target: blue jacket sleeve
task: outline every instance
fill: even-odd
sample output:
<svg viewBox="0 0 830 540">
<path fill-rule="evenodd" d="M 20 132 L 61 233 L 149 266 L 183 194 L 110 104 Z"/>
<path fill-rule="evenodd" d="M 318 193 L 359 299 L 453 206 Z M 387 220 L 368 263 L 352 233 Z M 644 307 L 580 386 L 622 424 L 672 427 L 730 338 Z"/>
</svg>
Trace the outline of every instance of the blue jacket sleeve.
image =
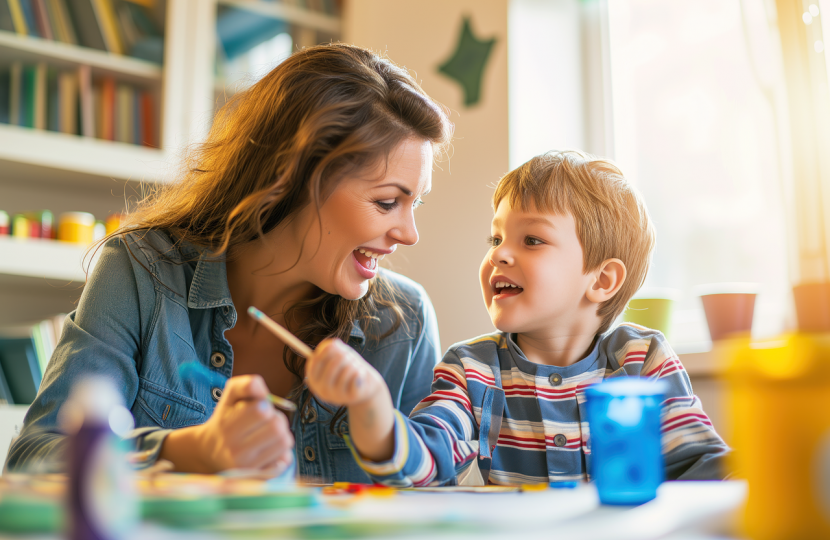
<svg viewBox="0 0 830 540">
<path fill-rule="evenodd" d="M 96 375 L 109 379 L 121 393 L 128 408 L 133 405 L 138 391 L 138 364 L 141 360 L 142 330 L 151 318 L 154 301 L 146 295 L 154 291 L 151 282 L 145 286 L 140 294 L 135 267 L 143 269 L 131 257 L 124 240 L 115 239 L 107 242 L 83 292 L 77 309 L 67 316 L 62 334 L 48 365 L 39 391 L 26 416 L 21 434 L 11 447 L 7 459 L 7 466 L 10 471 L 26 471 L 51 472 L 64 470 L 66 434 L 60 428 L 59 415 L 60 407 L 68 399 L 75 384 L 85 377 Z M 147 427 L 131 431 L 126 437 L 133 450 L 132 459 L 138 465 L 154 462 L 168 430 Z"/>
<path fill-rule="evenodd" d="M 439 334 L 436 315 L 432 303 L 424 291 L 419 312 L 419 324 L 420 330 L 406 377 L 403 385 L 400 403 L 400 410 L 404 415 L 408 415 L 422 399 L 430 393 L 430 388 L 433 378 L 433 370 L 441 359 Z"/>
</svg>

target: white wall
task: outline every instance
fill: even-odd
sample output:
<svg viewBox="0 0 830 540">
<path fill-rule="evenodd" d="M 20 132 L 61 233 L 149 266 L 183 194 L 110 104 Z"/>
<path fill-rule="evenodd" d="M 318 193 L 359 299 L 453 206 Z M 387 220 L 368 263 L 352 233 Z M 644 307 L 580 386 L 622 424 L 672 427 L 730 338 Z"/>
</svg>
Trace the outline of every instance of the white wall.
<svg viewBox="0 0 830 540">
<path fill-rule="evenodd" d="M 478 267 L 487 249 L 486 240 L 492 215 L 490 204 L 494 184 L 508 169 L 508 111 L 507 36 L 508 0 L 420 0 L 416 2 L 391 2 L 387 0 L 351 0 L 345 4 L 344 41 L 386 53 L 395 62 L 413 71 L 427 93 L 451 109 L 456 128 L 453 154 L 450 161 L 437 165 L 433 179 L 433 192 L 425 198 L 426 204 L 416 212 L 420 241 L 417 245 L 398 250 L 391 262 L 392 268 L 421 283 L 431 296 L 438 315 L 442 347 L 493 330 L 483 303 L 478 282 Z M 480 39 L 497 38 L 485 71 L 481 101 L 471 108 L 464 108 L 461 86 L 437 72 L 437 67 L 454 52 L 464 15 L 471 16 L 473 32 Z"/>
<path fill-rule="evenodd" d="M 586 149 L 586 132 L 582 50 L 581 2 L 577 0 L 511 0 L 509 15 L 510 46 L 509 53 L 510 167 L 515 168 L 534 156 L 555 149 Z"/>
</svg>

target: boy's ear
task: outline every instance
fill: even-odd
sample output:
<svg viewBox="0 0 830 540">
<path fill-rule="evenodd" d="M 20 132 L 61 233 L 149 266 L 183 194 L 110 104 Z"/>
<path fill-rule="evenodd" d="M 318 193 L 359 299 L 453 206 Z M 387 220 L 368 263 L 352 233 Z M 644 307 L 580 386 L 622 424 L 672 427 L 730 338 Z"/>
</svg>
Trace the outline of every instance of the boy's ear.
<svg viewBox="0 0 830 540">
<path fill-rule="evenodd" d="M 595 279 L 586 292 L 586 296 L 588 300 L 594 303 L 600 304 L 612 298 L 619 290 L 623 284 L 626 278 L 627 272 L 625 265 L 621 260 L 615 258 L 604 261 L 598 269 L 593 272 Z"/>
</svg>

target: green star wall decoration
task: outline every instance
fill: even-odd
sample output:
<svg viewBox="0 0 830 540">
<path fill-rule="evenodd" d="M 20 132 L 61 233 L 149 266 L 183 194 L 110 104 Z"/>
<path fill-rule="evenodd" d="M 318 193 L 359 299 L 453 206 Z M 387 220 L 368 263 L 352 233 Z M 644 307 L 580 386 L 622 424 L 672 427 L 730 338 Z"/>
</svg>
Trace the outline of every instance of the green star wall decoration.
<svg viewBox="0 0 830 540">
<path fill-rule="evenodd" d="M 461 32 L 457 46 L 452 56 L 438 67 L 439 72 L 458 82 L 464 91 L 464 106 L 471 107 L 480 101 L 483 74 L 492 49 L 496 42 L 496 38 L 491 38 L 487 40 L 480 40 L 473 34 L 469 17 L 465 17 L 462 24 Z"/>
</svg>

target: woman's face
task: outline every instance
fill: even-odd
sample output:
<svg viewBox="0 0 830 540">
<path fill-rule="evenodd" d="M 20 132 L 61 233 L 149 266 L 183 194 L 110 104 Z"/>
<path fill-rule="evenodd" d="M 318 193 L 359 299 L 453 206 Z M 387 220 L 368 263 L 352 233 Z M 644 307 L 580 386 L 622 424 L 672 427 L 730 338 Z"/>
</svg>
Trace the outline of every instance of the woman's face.
<svg viewBox="0 0 830 540">
<path fill-rule="evenodd" d="M 383 164 L 342 179 L 321 207 L 319 221 L 315 210 L 310 205 L 301 211 L 294 222 L 297 232 L 308 231 L 303 241 L 303 233 L 296 237 L 298 242 L 302 242 L 302 261 L 300 265 L 308 281 L 324 291 L 352 300 L 359 299 L 366 294 L 370 281 L 378 274 L 378 262 L 385 256 L 394 252 L 398 245 L 413 245 L 419 240 L 414 218 L 414 209 L 422 203 L 421 198 L 431 190 L 433 151 L 429 141 L 411 138 L 405 140 L 392 150 L 384 170 Z"/>
</svg>

